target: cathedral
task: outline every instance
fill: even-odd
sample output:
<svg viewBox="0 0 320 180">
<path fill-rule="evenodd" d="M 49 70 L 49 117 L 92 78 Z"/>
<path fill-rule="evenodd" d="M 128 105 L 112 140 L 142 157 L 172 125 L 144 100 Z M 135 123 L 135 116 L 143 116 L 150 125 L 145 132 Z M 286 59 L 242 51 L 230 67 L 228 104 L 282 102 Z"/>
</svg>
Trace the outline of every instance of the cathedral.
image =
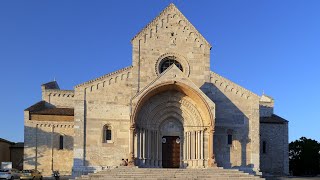
<svg viewBox="0 0 320 180">
<path fill-rule="evenodd" d="M 170 4 L 154 19 L 135 36 L 131 39 L 132 49 L 132 65 L 81 84 L 75 85 L 73 90 L 62 90 L 56 81 L 49 82 L 41 85 L 42 97 L 41 101 L 24 110 L 24 136 L 25 140 L 24 155 L 24 169 L 37 169 L 45 175 L 51 175 L 52 171 L 59 170 L 62 175 L 72 175 L 77 176 L 119 166 L 126 159 L 129 167 L 150 168 L 202 168 L 207 169 L 213 167 L 233 168 L 250 172 L 258 172 L 283 175 L 288 173 L 288 121 L 273 113 L 274 105 L 274 99 L 264 94 L 260 96 L 246 89 L 210 70 L 210 51 L 212 47 L 209 43 L 174 5 Z"/>
</svg>

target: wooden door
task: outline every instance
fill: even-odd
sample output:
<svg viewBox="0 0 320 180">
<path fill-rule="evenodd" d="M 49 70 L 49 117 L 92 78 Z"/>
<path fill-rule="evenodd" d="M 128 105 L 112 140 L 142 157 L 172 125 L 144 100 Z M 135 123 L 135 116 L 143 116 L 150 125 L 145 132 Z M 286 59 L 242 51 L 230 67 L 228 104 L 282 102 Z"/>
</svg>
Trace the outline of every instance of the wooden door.
<svg viewBox="0 0 320 180">
<path fill-rule="evenodd" d="M 180 140 L 178 136 L 164 136 L 162 140 L 162 164 L 163 168 L 179 168 L 180 166 Z"/>
</svg>

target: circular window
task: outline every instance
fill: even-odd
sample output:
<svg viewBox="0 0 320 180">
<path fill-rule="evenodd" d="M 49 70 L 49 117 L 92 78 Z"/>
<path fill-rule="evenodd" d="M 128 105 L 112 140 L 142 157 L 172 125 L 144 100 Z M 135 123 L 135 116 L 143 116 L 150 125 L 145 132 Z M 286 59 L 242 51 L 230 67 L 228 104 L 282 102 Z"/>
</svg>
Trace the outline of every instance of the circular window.
<svg viewBox="0 0 320 180">
<path fill-rule="evenodd" d="M 161 74 L 164 71 L 173 64 L 175 64 L 182 72 L 183 70 L 183 68 L 181 64 L 177 61 L 175 56 L 168 56 L 163 59 L 162 60 L 160 64 L 160 68 L 159 70 Z"/>
</svg>

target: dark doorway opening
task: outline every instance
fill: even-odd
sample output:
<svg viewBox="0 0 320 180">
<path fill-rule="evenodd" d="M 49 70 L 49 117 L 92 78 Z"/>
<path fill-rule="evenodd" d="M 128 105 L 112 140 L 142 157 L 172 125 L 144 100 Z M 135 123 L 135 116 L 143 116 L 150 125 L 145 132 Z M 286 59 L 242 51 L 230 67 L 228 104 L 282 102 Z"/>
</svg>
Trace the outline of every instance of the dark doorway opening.
<svg viewBox="0 0 320 180">
<path fill-rule="evenodd" d="M 162 167 L 165 168 L 179 168 L 180 166 L 180 140 L 179 136 L 163 136 L 162 141 Z"/>
</svg>

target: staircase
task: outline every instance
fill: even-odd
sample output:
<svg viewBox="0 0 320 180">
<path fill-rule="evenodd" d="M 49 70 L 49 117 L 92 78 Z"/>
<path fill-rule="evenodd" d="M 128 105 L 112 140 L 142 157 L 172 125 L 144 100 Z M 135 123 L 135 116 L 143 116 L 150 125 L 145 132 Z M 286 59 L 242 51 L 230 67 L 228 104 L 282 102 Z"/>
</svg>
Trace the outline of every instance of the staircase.
<svg viewBox="0 0 320 180">
<path fill-rule="evenodd" d="M 104 180 L 236 180 L 241 179 L 239 180 L 264 179 L 257 176 L 251 175 L 247 173 L 242 172 L 235 169 L 224 169 L 220 168 L 200 169 L 172 169 L 150 168 L 139 168 L 122 167 L 118 168 L 105 170 L 99 172 L 81 176 L 76 178 L 76 180 L 99 180 L 97 179 Z"/>
</svg>

